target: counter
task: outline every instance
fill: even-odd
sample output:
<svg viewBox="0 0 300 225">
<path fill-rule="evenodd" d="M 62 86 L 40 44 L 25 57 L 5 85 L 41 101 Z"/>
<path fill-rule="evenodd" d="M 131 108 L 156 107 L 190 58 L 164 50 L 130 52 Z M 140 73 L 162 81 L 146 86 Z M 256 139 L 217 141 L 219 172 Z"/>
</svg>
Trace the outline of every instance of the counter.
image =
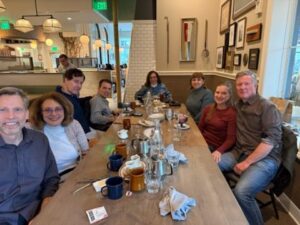
<svg viewBox="0 0 300 225">
<path fill-rule="evenodd" d="M 22 71 L 22 73 L 18 72 L 12 72 L 0 73 L 0 88 L 3 87 L 12 86 L 20 88 L 27 92 L 29 96 L 33 96 L 40 95 L 47 92 L 54 91 L 56 86 L 62 84 L 62 74 L 60 73 L 33 72 Z M 97 92 L 98 86 L 100 79 L 111 79 L 112 71 L 84 71 L 86 78 L 82 88 L 81 93 L 80 93 L 82 97 L 87 96 L 93 95 Z"/>
</svg>

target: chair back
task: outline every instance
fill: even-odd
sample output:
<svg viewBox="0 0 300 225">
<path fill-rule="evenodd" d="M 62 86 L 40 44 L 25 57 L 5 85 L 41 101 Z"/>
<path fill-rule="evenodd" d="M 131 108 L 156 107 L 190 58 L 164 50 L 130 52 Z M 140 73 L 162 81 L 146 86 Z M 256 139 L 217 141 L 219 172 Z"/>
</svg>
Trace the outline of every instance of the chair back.
<svg viewBox="0 0 300 225">
<path fill-rule="evenodd" d="M 282 126 L 282 162 L 277 172 L 277 173 L 272 182 L 274 184 L 273 191 L 276 195 L 280 195 L 283 192 L 284 188 L 288 186 L 291 180 L 293 175 L 294 165 L 295 162 L 298 149 L 297 148 L 297 140 L 296 136 L 291 129 L 287 128 L 289 127 Z"/>
</svg>

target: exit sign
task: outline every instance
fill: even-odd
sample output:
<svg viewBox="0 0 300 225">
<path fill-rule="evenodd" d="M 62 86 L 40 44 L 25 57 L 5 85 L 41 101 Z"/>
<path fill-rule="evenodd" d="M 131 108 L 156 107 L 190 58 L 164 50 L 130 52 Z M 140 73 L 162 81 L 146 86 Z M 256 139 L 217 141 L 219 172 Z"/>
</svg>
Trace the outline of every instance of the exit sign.
<svg viewBox="0 0 300 225">
<path fill-rule="evenodd" d="M 107 1 L 105 0 L 93 0 L 93 9 L 101 11 L 107 10 L 108 6 L 107 8 Z"/>
<path fill-rule="evenodd" d="M 10 25 L 9 21 L 0 21 L 0 29 L 3 30 L 10 30 Z"/>
<path fill-rule="evenodd" d="M 52 46 L 51 49 L 52 52 L 57 52 L 59 50 L 57 46 Z"/>
</svg>

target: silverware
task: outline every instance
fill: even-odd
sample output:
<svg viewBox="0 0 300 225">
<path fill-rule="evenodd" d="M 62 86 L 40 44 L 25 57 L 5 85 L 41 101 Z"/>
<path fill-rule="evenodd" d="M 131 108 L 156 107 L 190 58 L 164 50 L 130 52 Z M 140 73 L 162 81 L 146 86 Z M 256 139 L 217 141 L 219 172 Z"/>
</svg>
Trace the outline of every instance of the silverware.
<svg viewBox="0 0 300 225">
<path fill-rule="evenodd" d="M 74 191 L 73 190 L 73 194 L 75 194 L 80 191 L 90 186 L 92 183 L 91 182 L 87 184 L 86 184 L 79 188 Z"/>
</svg>

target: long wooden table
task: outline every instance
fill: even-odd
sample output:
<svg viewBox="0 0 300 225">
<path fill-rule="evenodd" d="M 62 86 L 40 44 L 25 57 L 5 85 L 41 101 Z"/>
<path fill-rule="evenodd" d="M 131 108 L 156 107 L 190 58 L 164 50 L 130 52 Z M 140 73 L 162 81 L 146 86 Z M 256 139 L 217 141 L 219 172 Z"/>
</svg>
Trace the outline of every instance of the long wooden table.
<svg viewBox="0 0 300 225">
<path fill-rule="evenodd" d="M 181 142 L 174 142 L 175 149 L 184 153 L 188 159 L 188 163 L 183 165 L 181 163 L 173 175 L 165 178 L 163 184 L 163 190 L 156 194 L 149 194 L 146 190 L 139 193 L 134 193 L 128 197 L 124 195 L 120 200 L 112 200 L 102 197 L 101 193 L 96 193 L 93 187 L 90 186 L 75 194 L 71 193 L 84 184 L 76 183 L 82 180 L 112 176 L 117 174 L 107 170 L 106 165 L 109 152 L 105 151 L 108 145 L 121 142 L 115 133 L 122 128 L 121 124 L 113 124 L 109 130 L 101 137 L 99 141 L 88 154 L 80 163 L 68 179 L 60 188 L 51 201 L 46 207 L 34 220 L 33 224 L 46 225 L 84 225 L 89 223 L 86 213 L 86 210 L 102 206 L 104 206 L 109 216 L 104 221 L 95 224 L 128 225 L 134 225 L 151 224 L 158 225 L 177 224 L 178 222 L 173 221 L 170 215 L 162 217 L 159 212 L 159 202 L 162 198 L 165 191 L 169 186 L 173 186 L 179 191 L 197 200 L 197 207 L 193 207 L 188 214 L 187 219 L 179 224 L 200 225 L 239 225 L 248 224 L 239 206 L 216 163 L 213 160 L 209 151 L 206 143 L 194 122 L 190 119 L 188 122 L 191 128 L 182 132 Z M 170 132 L 166 131 L 169 123 L 165 121 L 161 123 L 165 145 L 166 144 L 172 143 Z M 131 118 L 134 124 L 140 119 L 139 117 Z M 181 107 L 180 110 L 184 112 L 186 107 Z M 132 124 L 132 130 L 136 126 Z M 125 184 L 125 189 L 129 188 Z"/>
</svg>

